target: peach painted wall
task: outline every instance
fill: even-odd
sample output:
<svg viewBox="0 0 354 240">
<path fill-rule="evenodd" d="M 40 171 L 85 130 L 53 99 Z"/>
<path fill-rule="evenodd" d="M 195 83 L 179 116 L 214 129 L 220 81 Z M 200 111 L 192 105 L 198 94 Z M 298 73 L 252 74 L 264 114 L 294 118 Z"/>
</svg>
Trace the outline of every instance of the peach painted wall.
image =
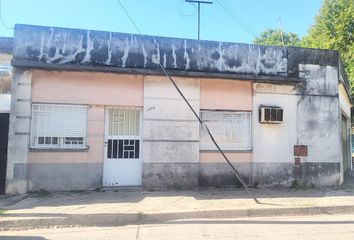
<svg viewBox="0 0 354 240">
<path fill-rule="evenodd" d="M 105 105 L 130 106 L 143 106 L 143 76 L 135 75 L 105 73 L 83 72 L 73 72 L 43 71 L 35 70 L 33 75 L 32 84 L 32 102 L 43 103 L 68 103 L 89 105 L 88 111 L 87 142 L 88 150 L 77 152 L 29 152 L 28 163 L 98 163 L 103 162 L 104 150 Z"/>
<path fill-rule="evenodd" d="M 70 103 L 79 104 L 113 105 L 130 106 L 143 106 L 143 76 L 139 75 L 118 74 L 110 73 L 84 72 L 47 71 L 35 70 L 33 74 L 32 83 L 32 102 Z"/>
<path fill-rule="evenodd" d="M 253 98 L 252 81 L 243 81 L 231 80 L 215 79 L 211 80 L 200 80 L 200 109 L 225 110 L 238 110 L 251 111 L 253 106 Z M 225 161 L 218 151 L 213 152 L 200 152 L 199 157 L 200 163 L 210 163 L 225 162 Z M 252 152 L 233 152 L 231 153 L 225 153 L 231 162 L 252 162 Z"/>
<path fill-rule="evenodd" d="M 252 82 L 250 81 L 224 80 L 222 79 L 215 79 L 211 80 L 204 80 L 200 81 L 200 109 L 213 109 L 236 110 L 252 110 Z"/>
</svg>

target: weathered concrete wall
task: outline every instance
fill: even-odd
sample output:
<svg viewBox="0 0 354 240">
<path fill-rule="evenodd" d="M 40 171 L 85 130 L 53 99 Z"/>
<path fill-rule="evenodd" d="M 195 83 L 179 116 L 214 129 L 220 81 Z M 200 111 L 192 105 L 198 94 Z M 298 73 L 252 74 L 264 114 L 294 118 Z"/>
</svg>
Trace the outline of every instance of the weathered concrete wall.
<svg viewBox="0 0 354 240">
<path fill-rule="evenodd" d="M 297 103 L 298 99 L 296 85 L 278 85 L 270 84 L 256 83 L 253 86 L 254 91 L 253 120 L 253 185 L 281 184 L 289 186 L 294 177 L 292 167 L 294 161 L 293 148 L 296 143 L 297 127 Z M 276 106 L 284 108 L 283 117 L 283 123 L 279 124 L 265 124 L 259 123 L 259 115 L 258 110 L 261 105 Z"/>
<path fill-rule="evenodd" d="M 39 163 L 34 164 L 32 163 L 28 164 L 28 176 L 29 186 L 28 191 L 37 191 L 41 190 L 52 191 L 85 190 L 90 190 L 102 187 L 102 175 L 103 167 L 102 163 L 56 163 Z"/>
<path fill-rule="evenodd" d="M 338 185 L 341 181 L 340 164 L 342 160 L 342 153 L 340 137 L 340 121 L 338 93 L 338 73 L 336 67 L 313 65 L 300 65 L 301 77 L 304 81 L 296 85 L 254 84 L 254 113 L 253 117 L 254 129 L 254 144 L 253 185 L 262 185 L 273 184 L 290 185 L 295 179 L 305 184 L 312 184 L 325 186 L 330 185 Z M 262 124 L 258 122 L 258 109 L 260 105 L 278 106 L 284 108 L 284 121 L 280 124 Z M 294 145 L 306 145 L 309 153 L 305 156 L 295 156 Z M 295 158 L 299 159 L 299 164 L 295 164 Z"/>
<path fill-rule="evenodd" d="M 252 97 L 252 81 L 248 81 L 240 80 L 240 81 L 220 79 L 202 79 L 200 82 L 200 109 L 205 110 L 220 110 L 243 111 L 252 111 Z M 199 185 L 202 187 L 221 187 L 234 186 L 239 184 L 237 180 L 235 182 L 235 175 L 233 171 L 218 151 L 208 151 L 200 150 L 199 164 L 200 168 Z M 248 183 L 250 183 L 252 171 L 252 155 L 251 151 L 247 152 L 241 151 L 229 151 L 225 153 L 232 163 L 239 171 L 246 181 Z M 213 133 L 214 129 L 210 129 Z"/>
<path fill-rule="evenodd" d="M 27 192 L 27 182 L 28 170 L 27 166 L 28 148 L 30 133 L 31 105 L 31 91 L 32 71 L 23 71 L 15 68 L 12 81 L 13 81 L 11 92 L 12 94 L 11 102 L 10 121 L 9 131 L 8 150 L 6 182 L 6 188 L 5 192 L 8 194 L 19 194 Z"/>
<path fill-rule="evenodd" d="M 143 157 L 143 184 L 145 188 L 150 189 L 173 188 L 193 188 L 198 186 L 199 168 L 199 125 L 192 112 L 178 94 L 171 82 L 164 77 L 151 77 L 147 76 L 144 80 L 144 112 Z M 177 78 L 175 80 L 195 110 L 199 113 L 200 90 L 199 79 Z"/>
<path fill-rule="evenodd" d="M 16 25 L 14 36 L 14 58 L 13 65 L 19 67 L 54 68 L 58 69 L 75 70 L 84 69 L 94 71 L 111 71 L 155 73 L 161 74 L 160 63 L 168 70 L 177 75 L 200 77 L 216 77 L 238 79 L 254 79 L 276 82 L 298 80 L 299 64 L 310 64 L 334 66 L 339 67 L 339 56 L 337 51 L 272 46 L 208 41 L 200 41 L 194 40 L 108 32 L 36 26 L 24 25 Z"/>
<path fill-rule="evenodd" d="M 241 186 L 239 182 L 235 177 L 235 174 L 231 168 L 226 162 L 222 155 L 217 151 L 200 151 L 200 170 L 199 183 L 200 187 L 220 187 Z M 236 151 L 232 152 L 228 151 L 230 152 L 225 152 L 226 155 L 231 162 L 243 177 L 247 184 L 251 184 L 252 168 L 252 152 L 238 152 Z"/>
<path fill-rule="evenodd" d="M 308 64 L 306 65 L 300 65 L 302 76 L 305 80 L 301 87 L 301 96 L 298 105 L 298 143 L 308 146 L 308 156 L 304 162 L 319 163 L 338 163 L 342 162 L 342 151 L 340 129 L 340 114 L 338 94 L 338 69 L 334 67 L 313 65 Z M 320 172 L 318 174 L 323 181 L 323 185 L 332 185 L 339 184 L 342 180 L 342 175 L 339 171 L 330 175 Z M 330 182 L 326 181 L 329 179 L 333 180 Z M 321 169 L 325 170 L 325 166 Z"/>
<path fill-rule="evenodd" d="M 158 37 L 130 34 L 60 28 L 44 27 L 24 25 L 15 25 L 15 39 L 14 56 L 15 62 L 21 61 L 51 64 L 69 64 L 103 66 L 112 66 L 126 68 L 144 68 L 155 69 L 159 67 L 157 63 L 160 62 L 166 69 L 195 71 L 218 72 L 228 72 L 261 75 L 285 75 L 287 67 L 286 49 L 281 47 L 266 46 L 206 41 L 202 41 L 172 38 Z"/>
</svg>

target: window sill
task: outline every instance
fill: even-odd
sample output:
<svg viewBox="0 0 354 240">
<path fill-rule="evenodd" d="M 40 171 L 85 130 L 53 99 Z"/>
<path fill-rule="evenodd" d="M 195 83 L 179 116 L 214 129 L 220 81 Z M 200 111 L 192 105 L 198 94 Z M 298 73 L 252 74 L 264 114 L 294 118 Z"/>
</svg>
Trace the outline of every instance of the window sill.
<svg viewBox="0 0 354 240">
<path fill-rule="evenodd" d="M 89 148 L 88 145 L 87 147 L 81 148 L 75 148 L 77 149 L 69 148 L 39 148 L 29 147 L 29 151 L 32 152 L 87 152 Z"/>
<path fill-rule="evenodd" d="M 221 150 L 225 153 L 252 153 L 252 149 L 248 150 Z M 220 151 L 218 150 L 199 150 L 200 153 L 217 153 Z"/>
</svg>

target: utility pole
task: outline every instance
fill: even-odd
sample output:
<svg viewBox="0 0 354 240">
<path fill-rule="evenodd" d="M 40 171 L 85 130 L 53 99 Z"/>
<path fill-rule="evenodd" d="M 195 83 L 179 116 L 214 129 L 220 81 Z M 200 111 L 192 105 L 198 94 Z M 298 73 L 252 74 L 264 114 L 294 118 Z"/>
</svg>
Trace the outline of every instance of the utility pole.
<svg viewBox="0 0 354 240">
<path fill-rule="evenodd" d="M 186 2 L 197 3 L 198 5 L 198 40 L 200 40 L 200 4 L 211 4 L 213 3 L 212 0 L 185 0 Z"/>
</svg>

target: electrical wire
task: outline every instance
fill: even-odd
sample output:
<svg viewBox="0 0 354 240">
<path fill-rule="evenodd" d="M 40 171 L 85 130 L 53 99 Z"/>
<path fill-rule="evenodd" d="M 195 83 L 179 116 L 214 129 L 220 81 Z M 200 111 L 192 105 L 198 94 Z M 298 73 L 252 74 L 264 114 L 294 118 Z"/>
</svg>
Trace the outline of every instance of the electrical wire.
<svg viewBox="0 0 354 240">
<path fill-rule="evenodd" d="M 199 116 L 195 111 L 180 89 L 172 77 L 167 71 L 163 65 L 159 62 L 158 63 L 158 64 L 166 76 L 172 83 L 176 89 L 179 94 L 191 110 L 196 118 L 197 118 L 202 127 L 204 127 L 204 128 L 210 137 L 212 141 L 219 151 L 225 160 L 227 162 L 234 172 L 237 178 L 248 193 L 257 204 L 261 204 L 260 203 L 256 197 L 252 194 L 247 185 L 238 171 L 232 164 L 218 144 L 209 129 L 206 123 L 203 122 Z M 117 0 L 128 17 L 132 23 L 135 27 L 138 33 L 142 34 L 132 18 L 126 10 L 119 0 Z"/>
<path fill-rule="evenodd" d="M 216 141 L 209 128 L 205 122 L 203 122 L 199 116 L 185 97 L 180 89 L 171 76 L 162 65 L 159 61 L 159 66 L 160 66 L 164 73 L 170 80 L 180 95 L 186 103 L 200 123 L 205 129 L 212 141 L 219 151 L 225 160 L 227 162 L 234 172 L 237 178 L 249 194 L 258 205 L 260 203 L 257 198 L 253 195 L 247 186 L 247 185 L 243 179 L 240 174 L 227 157 Z"/>
<path fill-rule="evenodd" d="M 257 33 L 253 30 L 252 26 L 245 20 L 238 15 L 225 1 L 221 0 L 216 0 L 216 1 L 224 12 L 228 14 L 232 17 L 233 21 L 241 27 L 245 31 L 254 37 L 257 37 Z"/>
<path fill-rule="evenodd" d="M 244 19 L 238 14 L 223 0 L 216 0 L 220 3 L 226 8 L 229 13 L 243 25 L 254 35 L 257 35 L 255 31 L 254 31 L 252 26 Z"/>
<path fill-rule="evenodd" d="M 122 9 L 128 17 L 130 20 L 130 21 L 133 25 L 139 34 L 142 34 L 140 30 L 133 20 L 132 18 L 124 6 L 120 1 L 121 0 L 116 0 L 121 7 Z"/>
<path fill-rule="evenodd" d="M 14 28 L 13 27 L 9 27 L 5 22 L 3 19 L 2 14 L 2 1 L 0 0 L 0 20 L 2 24 L 5 28 L 9 30 L 13 30 Z"/>
</svg>

